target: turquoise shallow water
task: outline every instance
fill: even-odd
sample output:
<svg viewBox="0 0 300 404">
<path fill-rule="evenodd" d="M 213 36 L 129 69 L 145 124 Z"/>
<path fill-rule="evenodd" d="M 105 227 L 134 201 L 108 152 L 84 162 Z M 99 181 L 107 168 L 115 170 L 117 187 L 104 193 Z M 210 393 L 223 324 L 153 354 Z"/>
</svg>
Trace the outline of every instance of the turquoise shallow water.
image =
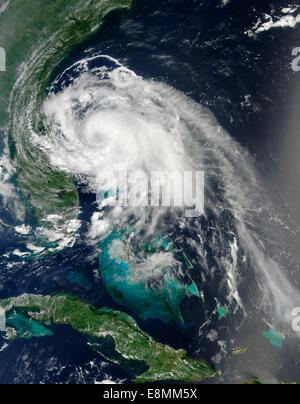
<svg viewBox="0 0 300 404">
<path fill-rule="evenodd" d="M 272 345 L 276 348 L 282 348 L 285 339 L 285 335 L 283 333 L 275 331 L 276 330 L 270 329 L 272 330 L 263 332 L 263 336 L 269 340 Z"/>
<path fill-rule="evenodd" d="M 159 283 L 152 285 L 149 283 L 135 279 L 130 267 L 121 257 L 124 246 L 121 235 L 114 231 L 100 243 L 101 252 L 99 256 L 100 271 L 105 285 L 107 289 L 115 301 L 121 305 L 125 305 L 133 310 L 143 319 L 153 318 L 157 318 L 165 322 L 169 322 L 175 320 L 182 324 L 184 323 L 180 308 L 180 304 L 185 297 L 194 296 L 200 297 L 194 281 L 188 286 L 181 284 L 171 276 L 167 269 L 164 271 Z M 169 244 L 158 235 L 157 243 L 166 248 Z"/>
<path fill-rule="evenodd" d="M 47 294 L 62 290 L 74 293 L 100 307 L 104 305 L 127 312 L 126 306 L 136 311 L 139 324 L 141 318 L 150 319 L 154 314 L 166 323 L 151 319 L 142 325 L 151 335 L 176 347 L 183 347 L 216 365 L 227 382 L 242 382 L 255 374 L 261 381 L 288 380 L 299 380 L 298 346 L 286 336 L 283 342 L 270 331 L 263 334 L 272 325 L 264 321 L 266 315 L 256 305 L 260 288 L 253 274 L 253 256 L 248 260 L 241 248 L 237 256 L 239 281 L 238 290 L 248 314 L 241 327 L 241 316 L 233 304 L 229 306 L 225 259 L 231 260 L 230 246 L 235 233 L 234 218 L 224 211 L 216 218 L 209 211 L 207 218 L 196 226 L 204 241 L 198 240 L 196 233 L 178 232 L 183 241 L 182 246 L 193 266 L 188 261 L 184 263 L 205 298 L 205 305 L 201 300 L 193 298 L 195 308 L 185 299 L 189 292 L 196 295 L 196 285 L 184 286 L 166 273 L 159 285 L 136 281 L 133 264 L 121 254 L 123 238 L 115 233 L 116 242 L 112 251 L 110 246 L 105 250 L 106 239 L 101 245 L 102 253 L 93 262 L 94 253 L 83 242 L 85 235 L 82 230 L 80 242 L 71 249 L 62 251 L 61 255 L 49 257 L 41 261 L 27 260 L 14 256 L 5 259 L 5 253 L 14 251 L 17 247 L 26 252 L 28 237 L 18 234 L 9 235 L 6 227 L 1 245 L 3 251 L 0 272 L 2 297 L 14 296 L 26 292 Z M 265 32 L 264 37 L 248 38 L 244 31 L 255 25 L 262 12 L 269 13 L 269 2 L 264 0 L 240 2 L 233 0 L 225 7 L 219 7 L 221 1 L 192 2 L 177 0 L 141 2 L 139 14 L 121 19 L 121 28 L 112 28 L 115 20 L 112 16 L 102 33 L 77 49 L 64 61 L 66 69 L 76 61 L 98 52 L 120 59 L 140 76 L 166 82 L 211 109 L 229 133 L 256 153 L 261 164 L 269 167 L 264 139 L 273 144 L 273 138 L 263 122 L 267 120 L 266 111 L 273 110 L 277 97 L 284 101 L 284 87 L 280 88 L 273 72 L 290 68 L 274 62 L 274 54 L 280 51 L 287 54 L 286 63 L 290 63 L 290 51 L 283 30 Z M 115 382 L 126 377 L 117 366 L 107 363 L 102 367 L 104 359 L 86 347 L 86 341 L 66 327 L 50 328 L 57 334 L 51 338 L 31 339 L 15 341 L 1 352 L 0 382 L 25 382 L 30 368 L 30 382 L 91 382 L 105 379 L 104 370 Z M 180 323 L 188 313 L 196 325 L 187 329 L 176 324 L 169 324 L 174 318 Z M 155 248 L 164 248 L 168 243 L 163 239 L 164 247 L 156 240 L 143 247 L 147 254 L 155 254 Z M 83 220 L 89 220 L 87 208 L 91 201 L 85 193 L 81 198 Z M 231 349 L 243 347 L 250 343 L 246 354 L 231 356 Z M 196 240 L 203 249 L 193 249 L 187 242 L 187 236 Z M 38 330 L 30 323 L 27 327 L 33 327 L 32 335 L 44 335 L 45 329 Z M 90 289 L 83 274 L 78 268 L 85 270 L 91 285 Z M 31 358 L 29 363 L 19 361 L 25 354 Z M 286 241 L 275 248 L 280 255 Z M 115 301 L 111 300 L 102 283 L 102 279 Z M 20 328 L 23 323 L 19 314 L 16 320 Z M 102 278 L 97 276 L 100 261 Z M 243 100 L 251 94 L 249 103 Z M 295 265 L 288 265 L 287 269 L 295 269 Z M 271 79 L 277 91 L 271 88 Z M 182 310 L 182 317 L 179 308 L 188 303 Z M 283 112 L 279 108 L 278 117 Z"/>
<path fill-rule="evenodd" d="M 52 331 L 47 328 L 39 323 L 33 320 L 28 319 L 27 317 L 23 315 L 18 313 L 13 312 L 8 314 L 6 320 L 7 327 L 12 327 L 17 330 L 18 334 L 22 336 L 22 338 L 28 338 L 37 337 L 50 336 L 54 335 Z"/>
</svg>

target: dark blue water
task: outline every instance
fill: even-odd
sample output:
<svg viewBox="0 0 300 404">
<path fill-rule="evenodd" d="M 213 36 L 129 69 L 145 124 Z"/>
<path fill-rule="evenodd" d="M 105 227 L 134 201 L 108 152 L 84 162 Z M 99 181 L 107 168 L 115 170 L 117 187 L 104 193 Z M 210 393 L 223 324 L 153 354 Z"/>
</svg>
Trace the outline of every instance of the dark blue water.
<svg viewBox="0 0 300 404">
<path fill-rule="evenodd" d="M 164 82 L 188 95 L 196 101 L 210 108 L 222 126 L 256 158 L 257 167 L 269 181 L 270 188 L 277 171 L 286 168 L 279 163 L 280 140 L 285 130 L 284 123 L 277 125 L 278 117 L 286 114 L 292 85 L 296 79 L 290 68 L 291 50 L 294 46 L 298 31 L 289 29 L 271 31 L 256 39 L 251 38 L 244 33 L 256 23 L 261 13 L 271 13 L 270 1 L 260 0 L 233 0 L 225 7 L 220 7 L 221 1 L 217 0 L 194 1 L 190 0 L 148 1 L 136 0 L 131 11 L 112 12 L 106 19 L 103 28 L 83 43 L 73 48 L 53 72 L 52 79 L 56 78 L 63 70 L 92 53 L 107 54 L 119 60 L 139 75 Z M 82 226 L 79 239 L 73 248 L 64 251 L 58 255 L 35 261 L 2 257 L 0 271 L 0 299 L 27 293 L 47 294 L 58 291 L 70 292 L 99 307 L 104 306 L 115 308 L 126 312 L 137 318 L 139 325 L 157 339 L 178 348 L 186 348 L 191 355 L 209 360 L 220 351 L 219 343 L 201 339 L 201 328 L 205 321 L 205 315 L 196 298 L 183 302 L 182 311 L 188 323 L 195 323 L 190 327 L 182 327 L 174 322 L 168 325 L 158 320 L 143 321 L 126 307 L 117 305 L 107 293 L 100 277 L 98 259 L 93 248 L 86 245 L 86 230 L 93 210 L 94 196 L 81 192 L 80 197 Z M 114 380 L 129 380 L 126 372 L 106 361 L 87 347 L 86 340 L 67 327 L 53 327 L 56 336 L 37 339 L 15 341 L 0 353 L 0 382 L 88 383 L 110 377 Z M 1 252 L 6 253 L 25 246 L 28 236 L 16 235 L 12 227 L 7 227 L 5 233 L 1 233 Z M 235 324 L 240 324 L 240 312 L 234 317 L 216 325 L 220 339 L 228 340 L 230 333 L 237 332 Z M 293 353 L 284 351 L 279 356 L 286 356 L 288 364 L 276 376 L 289 379 L 300 377 L 298 365 L 289 360 Z M 253 376 L 243 368 L 242 361 L 236 360 L 236 368 L 226 374 L 226 381 L 239 380 L 239 373 L 245 378 Z M 259 348 L 270 354 L 267 361 L 272 370 L 272 357 L 276 365 L 277 356 L 266 341 L 258 341 L 258 352 L 253 352 L 254 358 L 260 355 Z M 241 292 L 247 301 L 250 285 L 256 281 L 249 267 L 247 278 L 241 286 Z M 87 283 L 83 286 L 70 280 L 70 275 L 77 268 L 85 274 Z M 10 225 L 15 225 L 18 221 L 3 209 L 0 217 Z M 222 298 L 221 273 L 214 280 L 218 293 Z M 251 107 L 245 108 L 242 101 L 251 94 Z M 212 297 L 206 301 L 208 311 L 214 307 L 215 303 Z M 201 287 L 201 274 L 197 273 L 192 279 Z M 284 194 L 278 189 L 278 198 L 285 205 Z M 228 363 L 225 359 L 219 366 L 222 371 Z M 281 1 L 272 1 L 273 6 L 280 8 Z M 248 331 L 246 327 L 240 337 L 246 337 Z M 231 218 L 224 218 L 225 226 Z M 0 348 L 5 342 L 0 337 Z M 209 297 L 213 292 L 207 291 Z"/>
<path fill-rule="evenodd" d="M 262 164 L 267 162 L 268 149 L 275 139 L 273 120 L 278 112 L 284 116 L 283 105 L 289 94 L 290 86 L 297 80 L 290 67 L 292 59 L 291 50 L 297 45 L 298 31 L 293 29 L 273 30 L 256 39 L 251 38 L 244 32 L 254 26 L 262 13 L 270 14 L 273 7 L 281 9 L 282 1 L 264 1 L 246 0 L 242 3 L 237 0 L 231 0 L 226 7 L 220 7 L 221 0 L 195 1 L 191 0 L 153 1 L 149 2 L 136 0 L 132 12 L 124 11 L 111 13 L 101 31 L 74 49 L 60 65 L 54 74 L 78 60 L 91 48 L 112 56 L 124 62 L 138 74 L 166 82 L 189 95 L 197 101 L 209 107 L 232 136 L 249 147 L 254 154 L 260 154 Z M 241 102 L 246 94 L 251 94 L 253 104 L 260 108 L 253 110 L 244 110 Z"/>
</svg>

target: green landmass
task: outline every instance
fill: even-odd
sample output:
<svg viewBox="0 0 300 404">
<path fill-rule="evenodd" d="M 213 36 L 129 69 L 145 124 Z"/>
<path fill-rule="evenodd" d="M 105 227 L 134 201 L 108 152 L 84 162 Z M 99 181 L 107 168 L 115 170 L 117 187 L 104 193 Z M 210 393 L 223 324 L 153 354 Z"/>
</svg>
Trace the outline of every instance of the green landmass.
<svg viewBox="0 0 300 404">
<path fill-rule="evenodd" d="M 262 385 L 264 384 L 257 379 L 259 378 L 253 377 L 252 379 L 243 383 L 245 385 Z M 288 382 L 284 381 L 282 382 L 278 382 L 278 384 L 285 385 L 299 385 L 300 383 L 300 382 Z"/>
<path fill-rule="evenodd" d="M 262 385 L 262 383 L 257 379 L 259 378 L 253 377 L 251 380 L 247 381 L 246 381 L 242 384 L 247 385 Z"/>
<path fill-rule="evenodd" d="M 74 45 L 79 43 L 100 27 L 105 16 L 112 10 L 131 6 L 132 0 L 11 0 L 6 2 L 1 1 L 0 6 L 4 7 L 0 15 L 0 46 L 6 50 L 6 71 L 0 73 L 0 128 L 4 128 L 9 134 L 11 156 L 17 171 L 15 180 L 26 202 L 28 215 L 37 227 L 53 230 L 62 235 L 61 240 L 72 231 L 70 223 L 77 218 L 79 201 L 76 187 L 70 175 L 53 167 L 46 155 L 32 140 L 32 136 L 38 137 L 46 135 L 47 130 L 41 108 L 46 95 L 46 89 L 53 70 L 58 63 Z M 47 235 L 41 241 L 47 250 Z"/>
<path fill-rule="evenodd" d="M 233 354 L 236 355 L 241 355 L 246 353 L 249 349 L 250 345 L 248 344 L 247 346 L 243 348 L 244 347 L 237 347 L 233 349 Z"/>
<path fill-rule="evenodd" d="M 135 320 L 126 314 L 106 308 L 98 309 L 74 297 L 65 294 L 49 296 L 25 294 L 19 297 L 0 300 L 0 308 L 4 309 L 8 318 L 20 320 L 10 321 L 6 338 L 11 339 L 48 335 L 45 326 L 66 324 L 87 337 L 91 347 L 108 359 L 136 374 L 135 379 L 136 383 L 157 381 L 178 380 L 188 382 L 199 382 L 204 379 L 219 376 L 217 372 L 208 364 L 204 361 L 189 358 L 186 351 L 182 349 L 176 350 L 169 346 L 158 342 L 139 328 Z M 29 326 L 29 331 L 26 335 L 26 321 L 35 322 Z"/>
</svg>

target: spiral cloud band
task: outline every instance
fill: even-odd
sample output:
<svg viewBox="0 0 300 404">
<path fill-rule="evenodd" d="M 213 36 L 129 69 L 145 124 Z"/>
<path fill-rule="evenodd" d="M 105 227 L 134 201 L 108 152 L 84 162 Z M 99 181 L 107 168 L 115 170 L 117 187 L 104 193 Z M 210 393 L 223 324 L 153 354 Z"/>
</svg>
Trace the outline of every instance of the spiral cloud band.
<svg viewBox="0 0 300 404">
<path fill-rule="evenodd" d="M 282 319 L 290 321 L 290 313 L 300 296 L 284 274 L 284 266 L 288 264 L 273 246 L 285 242 L 284 232 L 272 217 L 273 207 L 250 157 L 220 126 L 210 111 L 164 83 L 142 78 L 113 58 L 103 55 L 97 55 L 76 63 L 61 74 L 54 83 L 44 104 L 44 112 L 47 118 L 48 133 L 45 137 L 33 136 L 33 141 L 46 152 L 52 165 L 72 175 L 91 192 L 97 194 L 99 211 L 94 213 L 89 234 L 92 239 L 104 238 L 117 227 L 124 228 L 130 224 L 135 230 L 135 242 L 145 243 L 151 234 L 168 234 L 176 226 L 185 229 L 185 243 L 195 250 L 194 254 L 204 266 L 208 251 L 215 251 L 216 263 L 225 273 L 228 291 L 228 298 L 243 310 L 243 303 L 238 291 L 240 278 L 238 261 L 246 262 L 248 256 L 257 276 L 264 278 L 267 291 L 261 294 L 261 306 L 280 322 Z M 201 235 L 201 223 L 197 221 L 191 222 L 184 216 L 185 210 L 177 207 L 180 196 L 175 187 L 162 180 L 162 175 L 151 177 L 152 172 L 166 173 L 205 172 L 205 210 L 198 208 L 210 224 L 215 237 L 196 245 L 192 232 L 197 233 L 200 241 L 206 236 Z M 158 190 L 161 186 L 172 206 L 164 207 L 143 203 L 148 200 L 149 188 L 145 187 L 146 177 Z M 153 258 L 155 262 L 139 263 L 136 275 L 145 278 L 165 265 L 166 253 Z M 115 198 L 124 199 L 125 188 L 118 183 L 120 175 L 124 175 L 125 171 L 132 174 L 128 191 L 136 203 L 114 206 Z M 185 195 L 185 208 L 196 205 L 191 182 Z M 224 244 L 224 240 L 232 240 L 222 259 L 218 260 L 218 243 Z M 197 177 L 198 190 L 203 186 L 203 174 Z M 224 215 L 229 215 L 230 226 L 224 225 Z M 192 175 L 189 182 L 195 181 Z"/>
</svg>

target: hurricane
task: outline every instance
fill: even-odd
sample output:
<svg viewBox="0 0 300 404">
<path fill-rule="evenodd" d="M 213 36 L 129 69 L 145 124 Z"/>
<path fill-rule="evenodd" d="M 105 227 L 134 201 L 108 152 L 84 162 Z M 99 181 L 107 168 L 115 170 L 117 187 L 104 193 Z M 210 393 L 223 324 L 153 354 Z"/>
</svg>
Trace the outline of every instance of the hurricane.
<svg viewBox="0 0 300 404">
<path fill-rule="evenodd" d="M 119 168 L 126 166 L 128 170 L 161 171 L 186 170 L 203 171 L 205 175 L 205 214 L 198 218 L 186 218 L 182 209 L 155 207 L 108 207 L 105 199 L 100 207 L 95 203 L 95 211 L 92 215 L 86 242 L 100 243 L 115 231 L 127 231 L 118 244 L 113 237 L 115 247 L 110 259 L 122 256 L 133 267 L 129 282 L 165 279 L 165 271 L 184 278 L 192 278 L 185 265 L 179 258 L 179 252 L 190 251 L 191 265 L 201 265 L 202 279 L 201 284 L 212 283 L 217 290 L 207 290 L 210 299 L 217 299 L 214 295 L 225 288 L 228 303 L 237 311 L 246 312 L 243 301 L 239 293 L 239 283 L 246 271 L 251 271 L 263 286 L 263 290 L 254 290 L 252 305 L 260 307 L 268 313 L 270 322 L 275 325 L 290 321 L 291 310 L 296 305 L 299 295 L 285 275 L 284 261 L 278 252 L 285 236 L 282 228 L 272 220 L 273 207 L 264 188 L 263 180 L 256 171 L 252 159 L 246 151 L 225 132 L 210 111 L 174 88 L 156 80 L 143 79 L 119 61 L 107 55 L 97 55 L 77 62 L 68 68 L 55 79 L 42 106 L 42 112 L 45 117 L 45 136 L 33 132 L 29 140 L 46 155 L 52 167 L 73 177 L 78 185 L 94 195 L 103 188 L 102 172 L 112 171 L 117 174 Z M 154 242 L 158 234 L 172 241 L 173 251 L 163 250 L 145 258 L 144 251 L 138 251 L 140 247 Z M 116 188 L 115 175 L 105 191 Z M 129 277 L 127 272 L 123 279 L 117 267 L 114 274 L 123 281 Z M 213 264 L 206 258 L 211 250 L 214 254 Z M 218 274 L 219 281 L 213 284 L 214 273 Z M 274 231 L 277 235 L 274 242 Z"/>
<path fill-rule="evenodd" d="M 94 33 L 103 19 L 90 16 L 90 27 L 87 30 L 77 15 L 63 17 L 73 36 L 62 27 L 40 40 L 19 66 L 7 101 L 7 124 L 1 126 L 2 154 L 0 159 L 1 226 L 7 237 L 1 260 L 6 273 L 0 275 L 9 292 L 3 286 L 0 308 L 7 312 L 7 340 L 32 337 L 56 338 L 56 328 L 68 324 L 86 338 L 86 345 L 122 370 L 116 380 L 165 381 L 165 379 L 197 382 L 209 377 L 228 382 L 256 375 L 263 380 L 278 382 L 275 369 L 287 351 L 283 351 L 288 344 L 299 345 L 299 335 L 291 329 L 300 300 L 297 273 L 299 271 L 298 246 L 299 229 L 288 214 L 278 192 L 259 166 L 255 154 L 226 127 L 221 113 L 229 114 L 232 131 L 249 123 L 250 108 L 267 122 L 256 98 L 247 93 L 236 104 L 242 109 L 240 120 L 236 119 L 238 109 L 232 101 L 237 96 L 227 83 L 238 73 L 230 59 L 223 71 L 219 65 L 209 68 L 210 52 L 219 41 L 204 41 L 195 22 L 197 34 L 193 40 L 183 39 L 189 34 L 181 25 L 182 32 L 177 45 L 182 50 L 182 60 L 164 45 L 176 35 L 168 12 L 178 14 L 177 6 L 164 12 L 157 11 L 159 18 L 167 19 L 172 35 L 162 38 L 157 49 L 153 50 L 163 24 L 155 25 L 153 43 L 137 41 L 142 34 L 142 21 L 151 31 L 157 5 L 139 11 L 143 17 L 122 13 L 119 8 L 128 8 L 132 3 L 126 0 L 115 6 L 117 26 L 121 20 L 120 32 L 107 29 L 68 51 L 68 37 L 74 46 L 91 33 Z M 269 29 L 253 31 L 258 15 L 241 30 L 221 39 L 247 37 L 244 58 L 252 57 L 250 42 Z M 11 289 L 14 271 L 24 271 L 24 286 L 18 286 L 18 293 Z M 106 365 L 91 361 L 81 366 L 102 372 Z M 209 61 L 197 59 L 196 65 L 190 52 L 200 49 Z M 217 6 L 217 14 L 236 6 L 224 1 Z M 105 15 L 110 9 L 110 1 L 99 2 Z M 138 346 L 135 353 L 129 352 L 126 338 Z M 266 347 L 269 355 L 264 365 L 261 353 Z M 170 362 L 170 370 L 160 369 L 161 362 Z M 78 16 L 89 8 L 81 1 Z M 152 363 L 153 351 L 163 358 Z M 115 380 L 112 373 L 105 374 L 104 380 Z M 229 87 L 234 93 L 231 100 L 226 92 Z M 77 371 L 67 375 L 70 381 Z M 192 89 L 191 82 L 200 83 Z"/>
</svg>

